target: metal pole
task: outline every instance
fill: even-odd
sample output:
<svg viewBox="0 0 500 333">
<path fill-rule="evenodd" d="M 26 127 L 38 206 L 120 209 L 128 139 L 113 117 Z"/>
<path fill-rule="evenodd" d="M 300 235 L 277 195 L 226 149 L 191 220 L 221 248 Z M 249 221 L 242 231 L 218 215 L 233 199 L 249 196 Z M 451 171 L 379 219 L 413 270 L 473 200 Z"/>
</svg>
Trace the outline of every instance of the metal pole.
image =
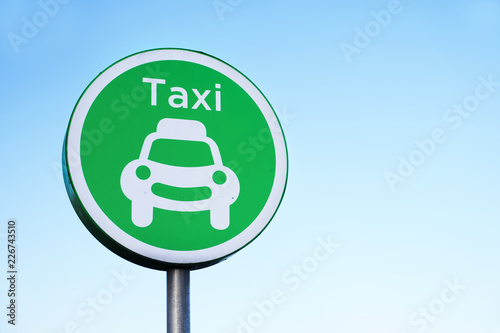
<svg viewBox="0 0 500 333">
<path fill-rule="evenodd" d="M 190 270 L 181 268 L 173 268 L 167 270 L 167 333 L 190 333 Z"/>
</svg>

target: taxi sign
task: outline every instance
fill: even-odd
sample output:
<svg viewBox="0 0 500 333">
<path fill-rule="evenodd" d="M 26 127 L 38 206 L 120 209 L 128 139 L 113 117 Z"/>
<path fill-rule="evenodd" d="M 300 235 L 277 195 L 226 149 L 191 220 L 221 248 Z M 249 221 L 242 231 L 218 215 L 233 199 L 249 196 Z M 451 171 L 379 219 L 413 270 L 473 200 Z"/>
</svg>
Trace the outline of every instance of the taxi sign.
<svg viewBox="0 0 500 333">
<path fill-rule="evenodd" d="M 73 110 L 66 135 L 63 154 L 63 171 L 68 195 L 79 217 L 91 233 L 109 249 L 126 259 L 147 267 L 163 270 L 173 267 L 201 268 L 219 262 L 248 244 L 263 231 L 274 215 L 282 199 L 286 185 L 288 164 L 285 140 L 280 124 L 270 104 L 257 87 L 239 71 L 221 60 L 203 53 L 181 49 L 155 49 L 134 54 L 118 61 L 99 74 L 84 91 Z"/>
</svg>

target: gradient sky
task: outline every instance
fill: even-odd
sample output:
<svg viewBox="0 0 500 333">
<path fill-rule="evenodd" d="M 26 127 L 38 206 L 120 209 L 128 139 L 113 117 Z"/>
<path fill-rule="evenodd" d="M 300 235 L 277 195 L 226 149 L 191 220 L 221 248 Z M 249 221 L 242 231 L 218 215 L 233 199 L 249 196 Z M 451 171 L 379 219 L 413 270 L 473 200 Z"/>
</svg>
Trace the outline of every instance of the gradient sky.
<svg viewBox="0 0 500 333">
<path fill-rule="evenodd" d="M 500 327 L 500 207 L 499 147 L 500 139 L 500 1 L 487 0 L 427 1 L 241 1 L 237 0 L 169 1 L 4 1 L 0 5 L 0 139 L 0 266 L 6 275 L 6 224 L 13 217 L 18 223 L 18 326 L 6 324 L 7 285 L 5 278 L 0 279 L 1 332 L 165 332 L 165 273 L 141 267 L 121 259 L 101 245 L 80 222 L 69 201 L 62 180 L 60 164 L 63 139 L 73 107 L 86 86 L 106 67 L 129 54 L 153 48 L 174 47 L 203 51 L 230 63 L 251 79 L 269 99 L 281 121 L 287 141 L 289 157 L 288 187 L 278 213 L 263 234 L 246 248 L 220 264 L 191 273 L 192 332 L 253 333 L 277 332 L 374 333 L 497 333 Z M 92 311 L 91 299 L 100 299 L 104 305 Z"/>
</svg>

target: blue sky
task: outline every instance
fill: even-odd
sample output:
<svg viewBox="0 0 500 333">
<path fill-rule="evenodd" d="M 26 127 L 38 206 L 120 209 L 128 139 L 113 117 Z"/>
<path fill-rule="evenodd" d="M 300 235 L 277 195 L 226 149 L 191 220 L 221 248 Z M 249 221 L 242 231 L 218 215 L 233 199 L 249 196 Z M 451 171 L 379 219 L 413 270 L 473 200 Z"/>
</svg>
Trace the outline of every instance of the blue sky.
<svg viewBox="0 0 500 333">
<path fill-rule="evenodd" d="M 2 313 L 1 332 L 102 332 L 165 331 L 165 273 L 130 264 L 105 248 L 87 231 L 74 212 L 62 182 L 60 166 L 63 139 L 73 107 L 89 82 L 110 64 L 132 53 L 153 48 L 174 47 L 203 51 L 229 63 L 249 77 L 267 97 L 280 118 L 287 141 L 289 157 L 288 186 L 282 203 L 270 226 L 252 244 L 222 263 L 191 273 L 192 331 L 253 333 L 302 331 L 351 333 L 498 332 L 500 288 L 499 198 L 500 90 L 500 2 L 491 0 L 427 1 L 205 1 L 176 2 L 172 1 L 127 2 L 107 1 L 8 1 L 0 5 L 1 140 L 0 189 L 0 232 L 2 271 L 6 271 L 5 233 L 8 219 L 17 219 L 19 268 L 18 325 L 11 327 Z M 1 278 L 0 304 L 7 304 L 7 283 Z"/>
</svg>

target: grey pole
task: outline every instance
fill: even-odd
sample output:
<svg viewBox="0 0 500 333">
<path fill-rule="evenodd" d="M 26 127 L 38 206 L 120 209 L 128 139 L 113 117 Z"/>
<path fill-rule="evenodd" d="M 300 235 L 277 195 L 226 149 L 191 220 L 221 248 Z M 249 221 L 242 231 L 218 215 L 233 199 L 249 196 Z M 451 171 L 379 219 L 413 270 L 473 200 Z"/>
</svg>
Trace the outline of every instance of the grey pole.
<svg viewBox="0 0 500 333">
<path fill-rule="evenodd" d="M 182 268 L 173 268 L 167 270 L 167 333 L 190 333 L 190 270 Z"/>
</svg>

